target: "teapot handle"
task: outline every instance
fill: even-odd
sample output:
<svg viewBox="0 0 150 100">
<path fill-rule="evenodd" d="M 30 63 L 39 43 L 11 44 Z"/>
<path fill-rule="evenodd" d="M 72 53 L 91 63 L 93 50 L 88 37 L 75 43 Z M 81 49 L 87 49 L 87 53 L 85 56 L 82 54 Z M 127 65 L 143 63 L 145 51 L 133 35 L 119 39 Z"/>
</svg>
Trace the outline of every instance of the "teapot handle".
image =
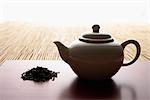
<svg viewBox="0 0 150 100">
<path fill-rule="evenodd" d="M 123 63 L 122 66 L 127 66 L 132 64 L 139 58 L 141 50 L 140 44 L 136 41 L 134 40 L 128 40 L 124 42 L 120 45 L 124 48 L 123 49 L 129 44 L 134 44 L 136 47 L 136 54 L 135 58 L 131 61 L 127 63 Z"/>
</svg>

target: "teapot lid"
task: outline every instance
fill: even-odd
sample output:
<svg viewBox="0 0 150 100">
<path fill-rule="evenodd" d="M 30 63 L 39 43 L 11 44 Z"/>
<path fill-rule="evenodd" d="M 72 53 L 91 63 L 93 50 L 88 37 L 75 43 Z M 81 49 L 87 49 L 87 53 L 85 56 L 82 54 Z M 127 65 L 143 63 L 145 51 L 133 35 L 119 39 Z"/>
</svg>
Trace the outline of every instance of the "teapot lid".
<svg viewBox="0 0 150 100">
<path fill-rule="evenodd" d="M 81 41 L 91 43 L 104 43 L 113 42 L 114 41 L 110 35 L 108 34 L 100 34 L 99 32 L 100 26 L 96 24 L 92 26 L 93 32 L 94 33 L 91 33 L 85 34 L 78 39 Z"/>
</svg>

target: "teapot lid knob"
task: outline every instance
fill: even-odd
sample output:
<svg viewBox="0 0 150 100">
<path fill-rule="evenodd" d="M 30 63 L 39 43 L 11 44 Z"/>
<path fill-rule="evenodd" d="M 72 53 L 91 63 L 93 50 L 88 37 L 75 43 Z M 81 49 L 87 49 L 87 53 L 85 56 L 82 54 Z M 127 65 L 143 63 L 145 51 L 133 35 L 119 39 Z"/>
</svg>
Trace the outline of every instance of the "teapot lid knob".
<svg viewBox="0 0 150 100">
<path fill-rule="evenodd" d="M 99 33 L 100 26 L 97 24 L 96 24 L 92 26 L 93 32 L 94 33 Z"/>
<path fill-rule="evenodd" d="M 104 43 L 113 42 L 114 41 L 112 37 L 108 34 L 99 34 L 99 32 L 100 26 L 97 24 L 96 24 L 92 26 L 93 32 L 94 33 L 89 33 L 85 34 L 80 37 L 79 36 L 79 40 L 84 42 L 91 43 Z"/>
</svg>

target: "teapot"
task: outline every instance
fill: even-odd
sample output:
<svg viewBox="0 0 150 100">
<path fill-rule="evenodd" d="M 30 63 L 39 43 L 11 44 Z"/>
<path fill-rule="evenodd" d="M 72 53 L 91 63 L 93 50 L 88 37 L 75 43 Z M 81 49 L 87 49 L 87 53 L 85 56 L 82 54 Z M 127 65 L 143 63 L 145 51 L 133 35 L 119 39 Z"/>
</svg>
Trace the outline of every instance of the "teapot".
<svg viewBox="0 0 150 100">
<path fill-rule="evenodd" d="M 90 33 L 84 34 L 81 36 L 70 45 L 70 47 L 66 47 L 65 45 L 58 41 L 54 41 L 57 47 L 61 58 L 67 63 L 68 63 L 74 72 L 79 78 L 87 80 L 105 80 L 109 79 L 117 73 L 121 67 L 122 66 L 127 66 L 132 64 L 139 58 L 141 50 L 140 44 L 135 40 L 128 40 L 120 44 L 115 42 L 113 38 L 109 34 L 105 34 L 99 33 L 100 26 L 97 24 L 96 24 L 92 26 L 93 32 L 94 33 Z M 135 58 L 131 61 L 127 63 L 124 63 L 124 51 L 125 47 L 129 44 L 134 44 L 136 48 L 136 54 Z"/>
</svg>

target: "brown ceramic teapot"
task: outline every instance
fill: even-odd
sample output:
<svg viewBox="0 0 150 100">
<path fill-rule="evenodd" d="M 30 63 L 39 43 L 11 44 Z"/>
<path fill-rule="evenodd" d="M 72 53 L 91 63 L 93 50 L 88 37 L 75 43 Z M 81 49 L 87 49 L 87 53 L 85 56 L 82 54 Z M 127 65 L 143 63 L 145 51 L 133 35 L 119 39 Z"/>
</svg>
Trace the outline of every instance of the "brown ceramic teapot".
<svg viewBox="0 0 150 100">
<path fill-rule="evenodd" d="M 118 70 L 122 67 L 120 66 L 125 66 L 133 64 L 138 58 L 140 54 L 141 50 L 140 46 L 138 42 L 134 40 L 128 40 L 120 44 L 116 43 L 112 37 L 108 34 L 100 34 L 99 31 L 100 26 L 98 25 L 93 25 L 93 33 L 85 34 L 71 44 L 71 46 L 69 47 L 64 46 L 61 42 L 57 41 L 54 42 L 57 46 L 61 57 L 65 62 L 69 64 L 72 69 L 78 76 L 78 77 L 89 80 L 104 80 L 109 79 L 118 72 Z M 124 57 L 124 48 L 129 44 L 134 44 L 136 47 L 136 55 L 134 59 L 131 62 L 127 63 L 123 63 Z"/>
</svg>

